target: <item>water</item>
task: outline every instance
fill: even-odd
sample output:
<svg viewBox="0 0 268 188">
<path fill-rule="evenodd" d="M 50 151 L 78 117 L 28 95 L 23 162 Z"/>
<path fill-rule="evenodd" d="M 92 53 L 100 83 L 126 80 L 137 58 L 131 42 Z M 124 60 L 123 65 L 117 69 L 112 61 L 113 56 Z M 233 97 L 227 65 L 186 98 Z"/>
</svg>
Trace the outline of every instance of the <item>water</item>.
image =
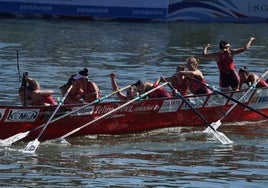
<svg viewBox="0 0 268 188">
<path fill-rule="evenodd" d="M 27 155 L 20 152 L 28 143 L 19 142 L 9 147 L 0 147 L 0 185 L 9 187 L 121 187 L 267 187 L 268 181 L 268 171 L 267 122 L 259 124 L 255 123 L 247 124 L 239 123 L 221 126 L 221 131 L 234 141 L 234 145 L 230 146 L 222 145 L 210 136 L 202 133 L 203 128 L 177 128 L 158 130 L 141 134 L 112 136 L 99 135 L 95 138 L 89 137 L 82 137 L 67 139 L 72 145 L 66 146 L 52 142 L 41 143 L 34 155 Z M 245 44 L 251 35 L 257 37 L 251 48 L 247 51 L 236 56 L 236 68 L 246 65 L 252 71 L 260 75 L 267 69 L 268 24 L 207 24 L 179 23 L 95 22 L 63 20 L 16 19 L 0 19 L 0 69 L 1 91 L 0 100 L 1 104 L 14 104 L 19 105 L 17 90 L 20 85 L 18 79 L 19 73 L 29 72 L 29 76 L 38 79 L 43 89 L 55 89 L 54 97 L 59 97 L 60 93 L 57 87 L 65 83 L 69 76 L 85 67 L 89 68 L 91 78 L 99 85 L 102 94 L 109 94 L 111 90 L 109 74 L 115 72 L 119 87 L 123 87 L 140 79 L 153 81 L 160 76 L 169 76 L 173 73 L 178 63 L 184 63 L 186 58 L 190 56 L 199 57 L 205 44 L 209 42 L 213 45 L 212 52 L 217 50 L 219 40 L 228 39 L 233 47 L 239 47 Z M 200 68 L 210 85 L 218 85 L 218 73 L 215 62 L 201 58 Z M 15 53 L 18 49 L 19 64 Z"/>
</svg>

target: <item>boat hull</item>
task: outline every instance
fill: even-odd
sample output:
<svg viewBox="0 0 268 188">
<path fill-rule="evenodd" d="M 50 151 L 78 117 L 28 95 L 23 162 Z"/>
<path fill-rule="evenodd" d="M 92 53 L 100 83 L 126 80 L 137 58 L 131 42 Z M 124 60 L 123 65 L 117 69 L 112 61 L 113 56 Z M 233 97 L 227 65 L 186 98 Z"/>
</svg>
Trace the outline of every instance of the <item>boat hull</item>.
<svg viewBox="0 0 268 188">
<path fill-rule="evenodd" d="M 126 103 L 118 101 L 108 102 L 103 102 L 89 106 L 63 118 L 58 118 L 64 115 L 82 107 L 82 105 L 65 105 L 61 106 L 55 117 L 60 119 L 48 125 L 41 137 L 40 140 L 45 140 L 58 138 L 86 124 L 89 125 L 69 136 L 80 136 L 100 134 L 124 134 L 137 133 L 157 129 L 173 127 L 202 126 L 207 126 L 184 101 L 178 98 L 167 98 L 163 99 L 149 99 L 136 101 L 121 108 L 120 106 Z M 36 138 L 53 112 L 56 107 L 33 107 L 11 106 L 0 106 L 0 139 L 4 139 L 19 133 L 29 131 L 31 133 L 24 139 L 29 140 Z M 223 117 L 234 103 L 221 95 L 213 94 L 211 95 L 189 96 L 186 98 L 189 103 L 211 123 L 216 121 Z M 243 100 L 246 104 L 264 114 L 268 114 L 268 87 L 261 89 L 257 89 L 249 93 Z M 233 110 L 225 116 L 221 123 L 230 122 L 236 122 L 247 121 L 251 122 L 265 120 L 266 118 L 238 104 Z M 228 93 L 229 96 L 238 99 L 246 92 L 240 92 Z M 108 115 L 106 114 L 115 109 L 119 109 Z"/>
</svg>

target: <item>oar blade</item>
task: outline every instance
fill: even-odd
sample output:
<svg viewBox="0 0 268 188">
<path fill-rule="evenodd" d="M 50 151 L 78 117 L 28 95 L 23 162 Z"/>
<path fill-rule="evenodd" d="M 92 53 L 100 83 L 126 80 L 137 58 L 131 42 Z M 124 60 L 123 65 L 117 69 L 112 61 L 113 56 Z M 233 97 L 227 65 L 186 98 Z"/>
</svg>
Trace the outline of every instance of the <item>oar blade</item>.
<svg viewBox="0 0 268 188">
<path fill-rule="evenodd" d="M 13 143 L 18 141 L 24 138 L 28 135 L 30 131 L 26 131 L 28 132 L 19 133 L 3 140 L 0 140 L 0 146 L 9 146 L 13 144 Z"/>
<path fill-rule="evenodd" d="M 221 132 L 217 131 L 213 131 L 213 135 L 223 144 L 225 145 L 229 144 L 233 144 L 233 141 L 229 139 L 226 135 Z"/>
<path fill-rule="evenodd" d="M 55 143 L 63 145 L 67 145 L 65 146 L 70 145 L 71 145 L 68 141 L 63 138 L 60 137 L 60 138 L 55 139 Z"/>
<path fill-rule="evenodd" d="M 23 153 L 35 153 L 36 150 L 40 143 L 37 138 L 36 140 L 35 138 L 35 140 L 29 142 L 25 148 L 24 147 Z"/>
<path fill-rule="evenodd" d="M 206 133 L 210 133 L 214 132 L 215 129 L 216 131 L 221 124 L 221 122 L 219 119 L 218 121 L 211 123 L 211 127 L 209 126 L 202 132 Z M 214 130 L 211 128 L 212 126 L 214 129 Z"/>
</svg>

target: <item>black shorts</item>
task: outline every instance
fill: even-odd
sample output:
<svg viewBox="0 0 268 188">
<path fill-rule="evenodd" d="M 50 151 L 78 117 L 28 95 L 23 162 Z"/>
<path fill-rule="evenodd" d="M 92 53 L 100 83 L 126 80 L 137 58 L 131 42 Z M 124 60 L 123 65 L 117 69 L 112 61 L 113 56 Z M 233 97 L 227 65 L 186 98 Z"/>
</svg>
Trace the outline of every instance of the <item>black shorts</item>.
<svg viewBox="0 0 268 188">
<path fill-rule="evenodd" d="M 239 80 L 240 80 L 238 75 L 235 70 L 231 70 L 223 73 L 220 73 L 220 78 L 219 83 L 220 81 L 220 87 L 222 88 L 226 88 L 230 86 L 233 88 L 237 88 L 239 85 Z"/>
</svg>

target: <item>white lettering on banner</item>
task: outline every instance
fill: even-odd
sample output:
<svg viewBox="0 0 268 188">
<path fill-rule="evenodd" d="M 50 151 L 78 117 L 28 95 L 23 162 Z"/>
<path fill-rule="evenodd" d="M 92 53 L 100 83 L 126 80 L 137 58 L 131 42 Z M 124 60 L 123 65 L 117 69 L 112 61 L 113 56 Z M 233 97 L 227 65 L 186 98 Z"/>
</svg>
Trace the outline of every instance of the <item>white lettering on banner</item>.
<svg viewBox="0 0 268 188">
<path fill-rule="evenodd" d="M 73 116 L 88 115 L 92 115 L 94 110 L 94 107 L 92 106 L 88 106 L 90 107 L 84 108 L 70 115 Z M 71 110 L 75 110 L 79 108 L 77 107 L 76 107 Z"/>
<path fill-rule="evenodd" d="M 132 15 L 146 15 L 150 16 L 153 15 L 164 15 L 164 11 L 158 10 L 148 10 L 150 9 L 144 10 L 139 9 L 132 11 Z"/>
<path fill-rule="evenodd" d="M 5 113 L 5 109 L 0 109 L 0 120 L 1 120 Z"/>
<path fill-rule="evenodd" d="M 171 112 L 176 112 L 178 109 L 182 101 L 181 99 L 177 99 L 173 100 L 164 100 L 164 101 L 158 112 L 160 113 Z"/>
<path fill-rule="evenodd" d="M 19 9 L 19 10 L 23 10 L 38 11 L 45 11 L 50 12 L 54 9 L 53 8 L 52 6 L 36 5 L 21 5 Z"/>
<path fill-rule="evenodd" d="M 10 108 L 9 113 L 6 119 L 5 118 L 5 122 L 31 122 L 35 121 L 35 120 L 37 117 L 39 113 L 39 110 L 41 109 L 11 109 Z"/>
<path fill-rule="evenodd" d="M 94 13 L 103 14 L 107 14 L 109 13 L 109 9 L 107 8 L 78 8 L 77 11 L 77 13 L 81 13 L 79 14 L 84 13 Z"/>
<path fill-rule="evenodd" d="M 154 104 L 142 103 L 138 105 L 129 105 L 125 106 L 118 110 L 118 112 L 126 113 L 131 112 L 140 112 L 151 111 L 155 111 L 159 109 L 160 108 L 159 105 Z M 107 113 L 121 106 L 114 107 L 108 106 L 98 106 L 97 108 L 96 106 L 95 113 L 98 114 L 102 114 Z"/>
</svg>

